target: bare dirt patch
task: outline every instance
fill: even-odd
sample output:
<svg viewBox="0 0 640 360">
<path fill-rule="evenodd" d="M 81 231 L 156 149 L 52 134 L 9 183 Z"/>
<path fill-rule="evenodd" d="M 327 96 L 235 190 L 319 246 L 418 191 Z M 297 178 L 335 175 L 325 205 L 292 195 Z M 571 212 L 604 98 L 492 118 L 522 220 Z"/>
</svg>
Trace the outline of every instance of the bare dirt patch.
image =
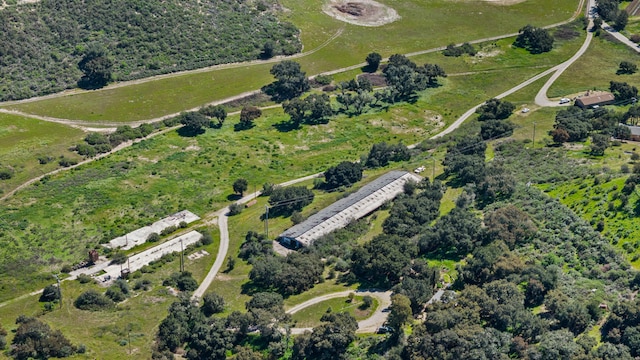
<svg viewBox="0 0 640 360">
<path fill-rule="evenodd" d="M 383 74 L 369 73 L 364 73 L 366 74 L 362 74 L 358 75 L 358 78 L 364 78 L 368 79 L 371 83 L 373 87 L 382 87 L 387 86 L 386 79 Z"/>
<path fill-rule="evenodd" d="M 400 17 L 395 10 L 387 6 L 372 0 L 329 0 L 323 7 L 323 12 L 332 17 L 341 21 L 356 25 L 374 27 L 381 26 L 398 20 Z"/>
</svg>

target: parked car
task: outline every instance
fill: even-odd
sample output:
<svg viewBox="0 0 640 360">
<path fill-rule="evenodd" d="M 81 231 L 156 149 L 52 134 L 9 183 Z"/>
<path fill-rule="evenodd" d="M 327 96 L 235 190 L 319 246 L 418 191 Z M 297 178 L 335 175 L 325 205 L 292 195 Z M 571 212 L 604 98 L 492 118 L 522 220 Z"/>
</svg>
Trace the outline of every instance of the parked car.
<svg viewBox="0 0 640 360">
<path fill-rule="evenodd" d="M 570 102 L 571 100 L 568 98 L 562 98 L 559 103 L 561 104 L 565 104 Z"/>
<path fill-rule="evenodd" d="M 382 326 L 378 328 L 377 333 L 380 334 L 384 334 L 391 333 L 393 332 L 393 328 L 386 326 Z"/>
</svg>

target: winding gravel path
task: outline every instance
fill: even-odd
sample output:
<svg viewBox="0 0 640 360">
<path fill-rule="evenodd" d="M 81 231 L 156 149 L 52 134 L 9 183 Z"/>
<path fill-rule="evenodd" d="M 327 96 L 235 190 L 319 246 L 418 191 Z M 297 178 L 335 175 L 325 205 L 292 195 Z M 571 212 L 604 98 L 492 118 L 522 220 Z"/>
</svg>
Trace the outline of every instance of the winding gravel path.
<svg viewBox="0 0 640 360">
<path fill-rule="evenodd" d="M 388 312 L 381 311 L 391 305 L 391 291 L 348 290 L 340 292 L 326 294 L 311 299 L 300 304 L 294 306 L 286 311 L 287 314 L 293 314 L 305 308 L 322 302 L 328 300 L 336 298 L 347 297 L 350 293 L 354 293 L 360 296 L 367 296 L 375 297 L 380 303 L 372 315 L 368 318 L 358 322 L 358 328 L 357 333 L 374 333 L 378 328 L 384 324 L 388 317 Z M 291 328 L 291 334 L 297 335 L 313 329 L 311 328 Z"/>
<path fill-rule="evenodd" d="M 589 20 L 585 41 L 579 50 L 568 60 L 551 69 L 555 71 L 555 72 L 541 88 L 535 98 L 535 104 L 540 106 L 549 107 L 569 106 L 572 103 L 561 104 L 557 101 L 552 101 L 548 99 L 547 94 L 548 90 L 553 84 L 562 74 L 565 70 L 584 54 L 588 48 L 593 38 L 593 34 L 590 30 L 593 25 L 593 18 L 590 10 L 595 4 L 595 0 L 589 0 L 587 4 L 586 16 L 587 16 Z"/>
</svg>

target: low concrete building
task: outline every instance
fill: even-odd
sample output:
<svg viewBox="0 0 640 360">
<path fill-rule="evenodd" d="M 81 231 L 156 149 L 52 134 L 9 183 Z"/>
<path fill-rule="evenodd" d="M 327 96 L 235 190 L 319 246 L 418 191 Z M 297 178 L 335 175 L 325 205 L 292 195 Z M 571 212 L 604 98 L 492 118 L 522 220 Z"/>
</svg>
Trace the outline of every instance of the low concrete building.
<svg viewBox="0 0 640 360">
<path fill-rule="evenodd" d="M 392 171 L 381 176 L 347 197 L 339 200 L 310 217 L 305 221 L 290 228 L 278 237 L 278 241 L 286 247 L 297 248 L 310 245 L 320 237 L 348 225 L 352 221 L 357 220 L 376 210 L 387 201 L 391 200 L 404 191 L 404 184 L 409 181 L 420 181 L 422 177 L 405 171 Z"/>
<path fill-rule="evenodd" d="M 608 92 L 600 91 L 588 91 L 585 95 L 578 97 L 575 101 L 575 105 L 583 109 L 606 105 L 614 103 L 615 99 L 614 95 Z"/>
<path fill-rule="evenodd" d="M 129 250 L 134 247 L 145 243 L 149 235 L 153 233 L 160 234 L 165 229 L 171 226 L 179 226 L 182 221 L 188 224 L 200 219 L 198 216 L 187 210 L 184 210 L 177 213 L 173 214 L 150 225 L 138 229 L 123 236 L 111 240 L 109 243 L 103 244 L 104 247 L 115 249 Z"/>
</svg>

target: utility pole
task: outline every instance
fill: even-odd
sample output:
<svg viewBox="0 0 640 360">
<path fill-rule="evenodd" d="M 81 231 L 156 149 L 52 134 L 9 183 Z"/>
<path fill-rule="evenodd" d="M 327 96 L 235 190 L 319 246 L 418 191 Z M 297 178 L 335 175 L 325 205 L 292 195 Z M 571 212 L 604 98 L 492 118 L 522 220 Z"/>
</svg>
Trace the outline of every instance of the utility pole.
<svg viewBox="0 0 640 360">
<path fill-rule="evenodd" d="M 184 252 L 183 243 L 183 239 L 180 239 L 181 247 L 181 254 L 180 271 L 183 272 L 184 272 Z"/>
<path fill-rule="evenodd" d="M 435 174 L 436 164 L 436 160 L 434 156 L 433 160 L 432 177 L 432 184 L 435 180 Z"/>
<path fill-rule="evenodd" d="M 60 308 L 62 308 L 62 301 L 61 286 L 61 282 L 58 275 L 56 274 L 52 275 L 55 277 L 57 281 L 58 289 L 59 300 Z"/>
<path fill-rule="evenodd" d="M 268 205 L 265 205 L 265 232 L 267 239 L 269 236 L 268 223 L 269 209 Z"/>
<path fill-rule="evenodd" d="M 535 148 L 535 136 L 536 128 L 536 124 L 537 123 L 533 122 L 533 134 L 532 147 Z"/>
</svg>

